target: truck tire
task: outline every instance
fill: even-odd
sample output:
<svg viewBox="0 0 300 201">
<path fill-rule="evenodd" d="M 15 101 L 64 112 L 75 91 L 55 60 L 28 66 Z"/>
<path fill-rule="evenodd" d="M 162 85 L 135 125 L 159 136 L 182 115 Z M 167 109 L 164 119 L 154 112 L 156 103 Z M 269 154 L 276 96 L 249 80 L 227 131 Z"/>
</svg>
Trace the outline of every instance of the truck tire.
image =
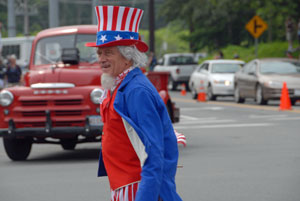
<svg viewBox="0 0 300 201">
<path fill-rule="evenodd" d="M 32 139 L 30 138 L 21 139 L 3 138 L 3 142 L 6 153 L 9 158 L 14 161 L 19 161 L 26 160 L 30 153 L 32 145 Z"/>
<path fill-rule="evenodd" d="M 75 139 L 61 139 L 61 145 L 64 150 L 74 150 L 76 146 L 77 142 L 77 138 L 73 138 Z"/>
</svg>

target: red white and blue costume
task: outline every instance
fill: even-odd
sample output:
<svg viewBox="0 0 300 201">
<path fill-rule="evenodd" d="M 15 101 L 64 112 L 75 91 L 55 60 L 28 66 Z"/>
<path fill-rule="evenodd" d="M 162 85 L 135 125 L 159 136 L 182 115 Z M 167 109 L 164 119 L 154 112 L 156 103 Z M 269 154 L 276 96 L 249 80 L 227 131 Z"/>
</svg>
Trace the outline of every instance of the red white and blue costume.
<svg viewBox="0 0 300 201">
<path fill-rule="evenodd" d="M 101 101 L 101 114 L 104 125 L 102 139 L 102 148 L 100 154 L 98 176 L 108 176 L 112 194 L 111 201 L 157 201 L 161 200 L 166 201 L 182 201 L 176 191 L 175 178 L 177 168 L 178 156 L 178 152 L 177 139 L 167 110 L 163 101 L 155 88 L 139 68 L 130 68 L 118 76 L 116 80 L 116 86 L 111 90 L 109 90 Z M 87 46 L 94 47 L 125 46 L 134 45 L 139 51 L 144 52 L 148 51 L 148 46 L 141 40 L 137 32 L 143 11 L 139 9 L 116 6 L 97 6 L 96 11 L 98 22 L 98 30 L 96 43 L 88 43 Z"/>
<path fill-rule="evenodd" d="M 177 139 L 168 113 L 164 103 L 154 87 L 141 71 L 140 69 L 136 68 L 127 74 L 125 78 L 113 92 L 108 95 L 101 105 L 101 113 L 104 124 L 104 133 L 102 137 L 102 151 L 100 155 L 99 168 L 98 176 L 103 176 L 108 175 L 111 187 L 113 191 L 128 185 L 139 182 L 138 189 L 135 200 L 152 201 L 158 200 L 159 196 L 163 201 L 176 201 L 181 199 L 176 192 L 175 181 L 175 176 L 177 167 L 178 155 Z"/>
</svg>

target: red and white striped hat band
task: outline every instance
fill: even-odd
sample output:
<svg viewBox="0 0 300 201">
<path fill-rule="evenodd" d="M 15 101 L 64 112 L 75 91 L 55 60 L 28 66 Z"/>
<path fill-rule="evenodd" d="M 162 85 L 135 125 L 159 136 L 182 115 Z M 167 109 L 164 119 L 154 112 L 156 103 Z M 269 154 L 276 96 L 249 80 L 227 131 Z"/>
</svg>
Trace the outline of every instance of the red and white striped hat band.
<svg viewBox="0 0 300 201">
<path fill-rule="evenodd" d="M 148 50 L 148 47 L 145 43 L 141 41 L 138 33 L 139 27 L 140 22 L 144 11 L 140 9 L 120 6 L 96 6 L 95 10 L 97 15 L 98 24 L 97 29 L 97 36 L 96 43 L 87 43 L 86 46 L 95 47 L 101 47 L 121 45 L 135 45 L 140 51 L 145 52 Z"/>
</svg>

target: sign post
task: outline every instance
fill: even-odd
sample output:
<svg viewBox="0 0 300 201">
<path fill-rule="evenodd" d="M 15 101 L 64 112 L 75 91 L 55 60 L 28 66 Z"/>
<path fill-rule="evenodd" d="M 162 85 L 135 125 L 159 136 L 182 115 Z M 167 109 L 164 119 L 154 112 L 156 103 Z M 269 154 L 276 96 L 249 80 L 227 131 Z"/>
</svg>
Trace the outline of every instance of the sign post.
<svg viewBox="0 0 300 201">
<path fill-rule="evenodd" d="M 255 51 L 256 59 L 258 56 L 257 52 L 258 50 L 258 37 L 267 29 L 268 25 L 258 16 L 254 16 L 246 25 L 245 27 L 255 39 Z"/>
</svg>

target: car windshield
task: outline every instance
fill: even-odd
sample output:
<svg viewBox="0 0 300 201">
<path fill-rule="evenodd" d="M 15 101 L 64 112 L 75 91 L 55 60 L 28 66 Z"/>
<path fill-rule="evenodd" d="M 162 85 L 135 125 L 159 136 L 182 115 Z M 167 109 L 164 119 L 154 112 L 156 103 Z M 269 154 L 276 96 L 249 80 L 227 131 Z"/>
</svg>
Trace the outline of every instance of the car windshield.
<svg viewBox="0 0 300 201">
<path fill-rule="evenodd" d="M 300 63 L 296 63 L 279 61 L 275 61 L 271 62 L 263 62 L 261 63 L 260 72 L 263 74 L 281 74 L 300 73 Z"/>
<path fill-rule="evenodd" d="M 34 61 L 34 65 L 52 64 L 61 61 L 61 57 L 62 49 L 67 48 L 78 48 L 80 55 L 80 62 L 87 62 L 92 63 L 97 61 L 97 56 L 95 48 L 86 47 L 84 43 L 96 41 L 95 40 L 96 35 L 92 34 L 74 34 L 70 35 L 65 35 L 49 37 L 39 40 L 36 47 Z"/>
<path fill-rule="evenodd" d="M 215 63 L 217 64 L 212 64 L 212 68 L 211 72 L 214 73 L 234 73 L 238 71 L 242 66 L 242 64 L 238 64 L 222 63 Z"/>
<path fill-rule="evenodd" d="M 194 57 L 190 56 L 178 56 L 174 57 L 170 57 L 169 64 L 167 65 L 182 65 L 195 64 L 196 62 L 194 61 Z"/>
</svg>

